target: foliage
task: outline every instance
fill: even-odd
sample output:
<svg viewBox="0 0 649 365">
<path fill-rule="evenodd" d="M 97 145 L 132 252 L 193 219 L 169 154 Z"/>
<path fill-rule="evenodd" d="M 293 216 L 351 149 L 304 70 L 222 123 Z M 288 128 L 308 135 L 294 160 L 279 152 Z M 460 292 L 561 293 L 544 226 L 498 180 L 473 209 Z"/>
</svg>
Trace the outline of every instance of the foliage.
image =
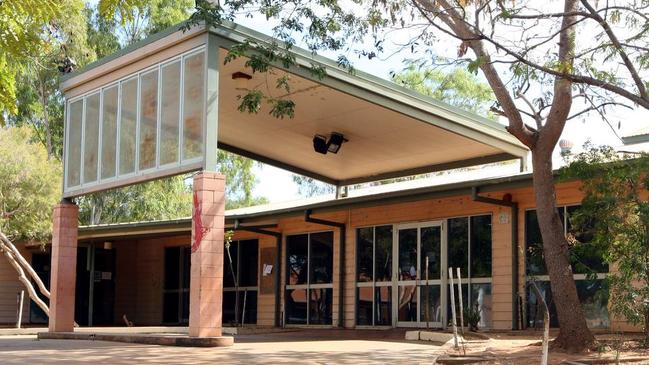
<svg viewBox="0 0 649 365">
<path fill-rule="evenodd" d="M 615 299 L 610 302 L 612 313 L 622 316 L 631 323 L 642 326 L 649 341 L 649 201 L 646 196 L 649 185 L 649 155 L 620 155 L 612 148 L 603 146 L 597 147 L 590 145 L 585 145 L 585 152 L 569 157 L 571 162 L 562 174 L 567 177 L 580 178 L 583 182 L 582 189 L 584 193 L 582 206 L 572 223 L 579 227 L 587 227 L 591 229 L 593 243 L 604 250 L 606 260 L 613 269 L 609 272 L 610 296 Z"/>
<path fill-rule="evenodd" d="M 33 132 L 27 127 L 0 128 L 0 193 L 0 230 L 13 240 L 32 240 L 40 242 L 47 242 L 51 233 L 52 207 L 58 202 L 61 184 L 61 171 L 60 166 L 56 161 L 48 160 L 45 148 L 37 141 Z"/>
<path fill-rule="evenodd" d="M 218 157 L 219 171 L 226 176 L 226 209 L 231 209 L 268 203 L 267 199 L 263 197 L 254 197 L 253 190 L 257 182 L 256 178 L 253 173 L 254 161 L 248 158 L 244 157 L 220 150 L 218 150 Z"/>
<path fill-rule="evenodd" d="M 310 177 L 299 175 L 293 174 L 292 178 L 294 183 L 298 186 L 298 193 L 302 196 L 309 197 L 333 193 L 335 190 L 335 186 L 321 182 Z"/>
<path fill-rule="evenodd" d="M 476 305 L 464 308 L 464 312 L 463 316 L 465 323 L 464 325 L 469 327 L 469 331 L 478 331 L 479 325 L 481 318 L 481 311 L 476 302 Z"/>
<path fill-rule="evenodd" d="M 402 72 L 393 75 L 393 81 L 403 86 L 416 91 L 422 94 L 457 107 L 461 109 L 494 119 L 496 117 L 488 110 L 495 101 L 495 98 L 491 89 L 488 84 L 479 81 L 477 77 L 471 73 L 460 67 L 456 67 L 447 72 L 437 68 L 428 67 L 420 70 L 415 64 L 410 64 L 407 69 Z"/>
</svg>

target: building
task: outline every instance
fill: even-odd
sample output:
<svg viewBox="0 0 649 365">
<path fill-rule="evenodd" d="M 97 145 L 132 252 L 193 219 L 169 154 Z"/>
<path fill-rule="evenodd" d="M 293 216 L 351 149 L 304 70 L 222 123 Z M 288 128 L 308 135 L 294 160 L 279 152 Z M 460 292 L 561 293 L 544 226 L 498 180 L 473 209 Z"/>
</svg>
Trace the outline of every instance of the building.
<svg viewBox="0 0 649 365">
<path fill-rule="evenodd" d="M 344 327 L 349 328 L 419 327 L 445 328 L 449 323 L 450 305 L 448 267 L 461 268 L 464 305 L 479 308 L 481 316 L 479 326 L 483 329 L 516 329 L 539 326 L 543 319 L 536 316 L 536 301 L 524 284 L 529 280 L 536 280 L 551 305 L 552 300 L 548 281 L 539 252 L 540 236 L 536 222 L 530 174 L 523 173 L 503 177 L 473 180 L 401 190 L 397 184 L 384 192 L 336 199 L 315 199 L 226 211 L 226 229 L 234 232 L 229 250 L 224 259 L 223 325 Z M 137 326 L 158 325 L 187 325 L 189 317 L 189 294 L 191 218 L 177 220 L 130 223 L 80 227 L 77 259 L 76 322 L 82 325 L 124 325 L 124 316 Z M 609 315 L 607 291 L 602 285 L 608 269 L 597 255 L 582 256 L 598 271 L 597 280 L 588 280 L 585 273 L 575 266 L 575 280 L 590 326 L 597 329 L 626 330 L 634 329 Z M 580 204 L 579 182 L 564 182 L 557 185 L 557 200 L 569 231 L 569 215 Z M 49 262 L 35 254 L 32 259 L 38 272 L 48 269 L 38 264 Z M 35 310 L 30 319 L 39 319 Z"/>
</svg>

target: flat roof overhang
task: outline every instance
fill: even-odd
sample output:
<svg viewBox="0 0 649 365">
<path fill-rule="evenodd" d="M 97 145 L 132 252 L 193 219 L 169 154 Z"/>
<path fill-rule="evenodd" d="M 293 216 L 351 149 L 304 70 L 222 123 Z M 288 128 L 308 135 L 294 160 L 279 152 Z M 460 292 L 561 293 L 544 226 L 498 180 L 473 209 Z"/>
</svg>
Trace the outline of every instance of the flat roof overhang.
<svg viewBox="0 0 649 365">
<path fill-rule="evenodd" d="M 292 49 L 297 65 L 287 69 L 278 64 L 267 74 L 254 74 L 245 65 L 245 57 L 224 65 L 223 59 L 231 47 L 248 39 L 270 43 L 273 38 L 230 22 L 218 27 L 198 26 L 186 32 L 179 31 L 179 26 L 173 27 L 65 77 L 60 86 L 68 99 L 80 96 L 198 47 L 206 47 L 209 58 L 218 57 L 218 78 L 207 82 L 217 82 L 217 114 L 206 114 L 205 132 L 214 124 L 218 124 L 218 148 L 222 149 L 335 185 L 347 185 L 514 159 L 525 159 L 528 150 L 511 135 L 500 124 L 440 102 L 382 79 L 360 71 L 350 73 L 339 68 L 335 62 L 298 48 Z M 262 88 L 275 97 L 289 97 L 296 103 L 295 118 L 276 119 L 270 115 L 266 105 L 256 115 L 238 111 L 239 97 L 246 91 L 238 90 L 232 77 L 235 72 L 245 72 L 253 77 L 247 83 L 249 88 Z M 135 176 L 118 183 L 112 182 L 89 189 L 82 189 L 77 195 L 145 180 L 204 168 L 204 164 L 193 164 L 143 176 Z M 332 132 L 342 133 L 348 140 L 337 154 L 320 154 L 313 151 L 312 138 L 317 134 L 328 136 Z M 291 92 L 288 96 L 274 88 L 276 79 L 286 74 L 290 75 Z M 308 70 L 313 63 L 325 68 L 326 76 L 320 80 Z"/>
</svg>

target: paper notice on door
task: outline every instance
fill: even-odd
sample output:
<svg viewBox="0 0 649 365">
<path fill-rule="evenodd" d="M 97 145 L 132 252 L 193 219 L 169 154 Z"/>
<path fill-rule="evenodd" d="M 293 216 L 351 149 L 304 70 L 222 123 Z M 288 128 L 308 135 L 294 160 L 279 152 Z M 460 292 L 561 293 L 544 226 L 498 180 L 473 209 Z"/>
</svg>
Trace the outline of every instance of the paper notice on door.
<svg viewBox="0 0 649 365">
<path fill-rule="evenodd" d="M 263 276 L 267 276 L 271 274 L 272 273 L 273 265 L 265 264 L 264 263 L 263 270 Z"/>
<path fill-rule="evenodd" d="M 104 280 L 112 280 L 112 272 L 102 272 L 101 275 L 101 279 Z"/>
</svg>

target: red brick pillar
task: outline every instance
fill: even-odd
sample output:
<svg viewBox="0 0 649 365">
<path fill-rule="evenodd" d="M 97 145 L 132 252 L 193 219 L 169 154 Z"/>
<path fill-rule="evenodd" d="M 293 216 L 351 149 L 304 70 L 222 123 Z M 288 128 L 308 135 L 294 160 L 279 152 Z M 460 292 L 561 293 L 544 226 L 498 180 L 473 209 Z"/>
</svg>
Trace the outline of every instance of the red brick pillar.
<svg viewBox="0 0 649 365">
<path fill-rule="evenodd" d="M 193 198 L 191 256 L 189 331 L 190 337 L 219 337 L 222 333 L 223 258 L 224 248 L 225 177 L 221 174 L 212 172 L 202 172 L 195 176 L 193 182 Z"/>
<path fill-rule="evenodd" d="M 51 288 L 49 326 L 49 332 L 70 332 L 74 330 L 75 294 L 77 251 L 78 219 L 78 206 L 68 202 L 61 202 L 54 207 L 53 214 L 53 222 L 51 268 Z"/>
</svg>

